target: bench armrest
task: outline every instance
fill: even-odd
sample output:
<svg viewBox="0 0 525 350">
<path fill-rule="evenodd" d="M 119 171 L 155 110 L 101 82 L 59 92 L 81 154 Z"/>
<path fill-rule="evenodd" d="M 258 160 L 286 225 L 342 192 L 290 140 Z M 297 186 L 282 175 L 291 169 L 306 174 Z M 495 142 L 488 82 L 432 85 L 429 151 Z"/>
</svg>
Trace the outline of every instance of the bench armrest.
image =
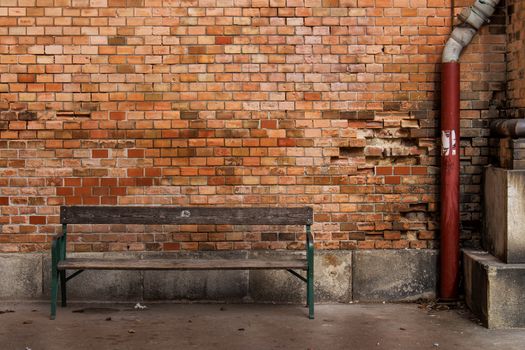
<svg viewBox="0 0 525 350">
<path fill-rule="evenodd" d="M 314 246 L 314 240 L 313 235 L 311 231 L 311 225 L 307 225 L 306 228 L 306 245 L 307 251 L 311 251 L 313 254 Z"/>
<path fill-rule="evenodd" d="M 311 232 L 307 232 L 307 245 L 308 249 L 314 249 L 314 240 L 313 236 Z"/>
<path fill-rule="evenodd" d="M 56 257 L 57 261 L 66 259 L 66 251 L 67 229 L 67 225 L 62 225 L 62 232 L 59 233 L 53 236 L 52 241 L 51 249 L 52 257 Z"/>
</svg>

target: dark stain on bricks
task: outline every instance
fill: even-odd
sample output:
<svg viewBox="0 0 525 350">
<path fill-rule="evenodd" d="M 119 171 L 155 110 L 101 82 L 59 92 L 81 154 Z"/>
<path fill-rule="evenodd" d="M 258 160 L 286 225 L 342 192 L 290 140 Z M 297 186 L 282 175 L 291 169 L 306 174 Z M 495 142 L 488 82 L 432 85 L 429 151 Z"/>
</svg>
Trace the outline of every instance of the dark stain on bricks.
<svg viewBox="0 0 525 350">
<path fill-rule="evenodd" d="M 340 117 L 341 119 L 354 120 L 373 120 L 375 116 L 375 111 L 372 111 L 362 110 L 360 111 L 347 111 L 341 112 L 341 116 Z"/>
<path fill-rule="evenodd" d="M 193 46 L 188 48 L 188 53 L 191 54 L 206 54 L 207 52 L 207 48 L 204 46 Z"/>
<path fill-rule="evenodd" d="M 322 118 L 325 119 L 339 119 L 340 117 L 340 111 L 333 111 L 329 110 L 331 111 L 323 111 L 322 114 Z"/>
<path fill-rule="evenodd" d="M 35 112 L 25 111 L 24 112 L 20 112 L 18 115 L 18 119 L 22 121 L 33 121 L 37 119 L 37 115 Z"/>
<path fill-rule="evenodd" d="M 111 45 L 126 45 L 127 42 L 126 37 L 122 36 L 110 36 L 108 39 L 108 44 Z"/>
<path fill-rule="evenodd" d="M 199 114 L 198 112 L 190 111 L 182 111 L 180 114 L 181 119 L 185 120 L 189 120 L 198 119 Z"/>
<path fill-rule="evenodd" d="M 117 65 L 117 72 L 120 73 L 134 73 L 135 71 L 134 66 L 132 65 L 127 64 L 123 64 L 121 65 Z"/>
<path fill-rule="evenodd" d="M 384 102 L 383 106 L 383 110 L 386 111 L 400 111 L 401 109 L 401 103 L 399 102 Z"/>
</svg>

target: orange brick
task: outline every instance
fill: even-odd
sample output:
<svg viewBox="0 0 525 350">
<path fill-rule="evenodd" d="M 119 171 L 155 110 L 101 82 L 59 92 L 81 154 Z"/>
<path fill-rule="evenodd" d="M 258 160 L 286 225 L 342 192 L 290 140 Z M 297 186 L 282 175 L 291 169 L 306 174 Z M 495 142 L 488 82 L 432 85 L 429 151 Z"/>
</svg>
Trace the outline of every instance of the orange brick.
<svg viewBox="0 0 525 350">
<path fill-rule="evenodd" d="M 29 220 L 30 224 L 38 225 L 41 224 L 46 224 L 46 220 L 47 221 L 45 216 L 30 216 Z"/>
<path fill-rule="evenodd" d="M 107 158 L 108 156 L 108 150 L 92 150 L 92 157 L 95 158 Z"/>
<path fill-rule="evenodd" d="M 393 171 L 392 167 L 377 166 L 375 169 L 376 171 L 376 175 L 392 175 Z"/>
</svg>

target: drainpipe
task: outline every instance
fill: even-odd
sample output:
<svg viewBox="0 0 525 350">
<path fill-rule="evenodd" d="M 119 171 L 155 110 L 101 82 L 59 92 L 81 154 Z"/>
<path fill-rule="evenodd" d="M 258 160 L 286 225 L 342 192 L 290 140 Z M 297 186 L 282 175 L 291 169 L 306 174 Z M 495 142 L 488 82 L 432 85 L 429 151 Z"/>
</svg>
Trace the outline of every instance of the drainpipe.
<svg viewBox="0 0 525 350">
<path fill-rule="evenodd" d="M 509 137 L 513 139 L 524 138 L 525 136 L 525 119 L 508 119 L 506 120 L 497 120 L 491 124 L 491 131 L 495 136 L 504 137 Z"/>
<path fill-rule="evenodd" d="M 458 293 L 459 267 L 459 190 L 460 180 L 459 176 L 460 162 L 459 152 L 460 132 L 460 72 L 459 57 L 462 51 L 470 42 L 482 25 L 488 22 L 500 0 L 476 0 L 472 6 L 464 9 L 458 16 L 459 22 L 454 28 L 445 46 L 442 57 L 441 108 L 441 136 L 442 140 L 441 167 L 441 226 L 440 285 L 440 297 L 444 300 L 452 300 L 457 299 Z"/>
</svg>

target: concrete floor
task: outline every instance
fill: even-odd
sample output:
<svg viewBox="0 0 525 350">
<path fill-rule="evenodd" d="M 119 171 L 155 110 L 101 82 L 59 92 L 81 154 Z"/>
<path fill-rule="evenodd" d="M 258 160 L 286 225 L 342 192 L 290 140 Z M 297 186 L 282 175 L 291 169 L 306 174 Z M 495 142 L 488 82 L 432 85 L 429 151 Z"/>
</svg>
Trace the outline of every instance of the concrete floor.
<svg viewBox="0 0 525 350">
<path fill-rule="evenodd" d="M 243 349 L 401 349 L 405 350 L 418 349 L 503 349 L 508 350 L 525 348 L 525 330 L 489 330 L 480 326 L 465 309 L 439 310 L 415 304 L 379 304 L 317 305 L 315 320 L 308 320 L 306 309 L 298 305 L 166 304 L 149 304 L 147 309 L 139 311 L 133 309 L 133 304 L 74 304 L 65 309 L 59 308 L 56 321 L 48 319 L 48 305 L 41 303 L 1 303 L 0 308 L 0 350 L 103 349 Z"/>
</svg>

